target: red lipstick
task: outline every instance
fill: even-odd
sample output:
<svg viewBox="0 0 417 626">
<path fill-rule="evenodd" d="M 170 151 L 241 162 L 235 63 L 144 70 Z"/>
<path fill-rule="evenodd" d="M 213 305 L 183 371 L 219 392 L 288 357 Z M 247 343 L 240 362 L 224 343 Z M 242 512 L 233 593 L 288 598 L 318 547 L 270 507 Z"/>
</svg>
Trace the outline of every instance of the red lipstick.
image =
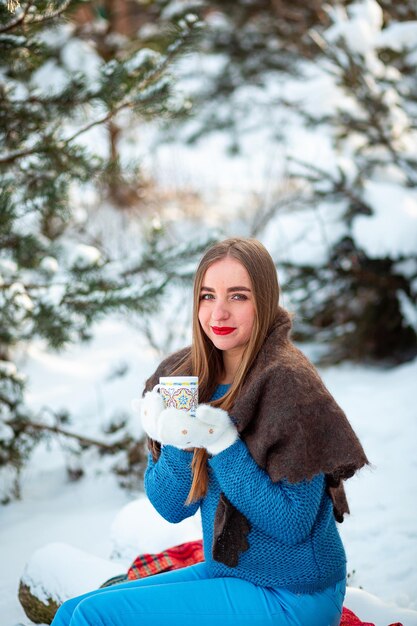
<svg viewBox="0 0 417 626">
<path fill-rule="evenodd" d="M 237 329 L 234 327 L 220 327 L 212 326 L 211 328 L 216 335 L 227 335 Z"/>
</svg>

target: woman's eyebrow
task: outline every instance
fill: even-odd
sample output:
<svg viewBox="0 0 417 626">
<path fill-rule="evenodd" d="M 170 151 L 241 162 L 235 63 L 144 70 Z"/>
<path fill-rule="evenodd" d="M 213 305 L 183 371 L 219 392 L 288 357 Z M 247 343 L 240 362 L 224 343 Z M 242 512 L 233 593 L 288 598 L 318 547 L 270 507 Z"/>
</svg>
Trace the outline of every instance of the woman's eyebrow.
<svg viewBox="0 0 417 626">
<path fill-rule="evenodd" d="M 227 292 L 240 292 L 242 291 L 251 292 L 251 289 L 247 287 L 243 286 L 235 286 L 227 289 Z M 200 291 L 205 291 L 213 293 L 215 292 L 215 289 L 214 289 L 210 287 L 202 286 Z"/>
<path fill-rule="evenodd" d="M 227 293 L 228 292 L 242 291 L 251 292 L 251 289 L 247 287 L 243 286 L 238 286 L 234 287 L 231 287 L 227 289 Z"/>
</svg>

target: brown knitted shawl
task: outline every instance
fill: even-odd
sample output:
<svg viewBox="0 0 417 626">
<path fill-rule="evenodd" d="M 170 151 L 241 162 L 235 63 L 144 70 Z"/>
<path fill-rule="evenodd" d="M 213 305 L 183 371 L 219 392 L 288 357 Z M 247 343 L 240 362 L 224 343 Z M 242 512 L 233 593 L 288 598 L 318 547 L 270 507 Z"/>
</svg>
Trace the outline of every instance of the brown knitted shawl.
<svg viewBox="0 0 417 626">
<path fill-rule="evenodd" d="M 230 413 L 243 440 L 257 464 L 267 472 L 274 483 L 284 478 L 292 483 L 311 478 L 319 473 L 326 475 L 328 493 L 332 497 L 335 519 L 342 523 L 344 514 L 349 512 L 342 481 L 350 477 L 368 461 L 359 441 L 342 410 L 324 385 L 314 366 L 290 340 L 291 320 L 289 314 L 280 306 L 276 319 L 245 379 L 242 389 Z M 233 568 L 238 564 L 239 553 L 249 548 L 246 536 L 251 528 L 249 522 L 222 494 L 216 511 L 213 546 L 213 558 Z M 165 359 L 146 383 L 145 391 L 152 389 L 161 376 L 171 374 L 189 352 L 190 348 L 186 348 Z M 213 380 L 213 391 L 217 384 Z"/>
</svg>

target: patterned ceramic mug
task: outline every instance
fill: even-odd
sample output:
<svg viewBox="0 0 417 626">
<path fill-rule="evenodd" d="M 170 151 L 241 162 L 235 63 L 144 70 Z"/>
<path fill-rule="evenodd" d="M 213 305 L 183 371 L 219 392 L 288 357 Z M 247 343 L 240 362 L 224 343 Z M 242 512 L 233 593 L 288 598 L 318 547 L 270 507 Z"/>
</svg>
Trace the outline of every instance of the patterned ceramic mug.
<svg viewBox="0 0 417 626">
<path fill-rule="evenodd" d="M 166 407 L 174 407 L 178 409 L 188 411 L 194 418 L 198 403 L 198 377 L 194 376 L 187 377 L 181 376 L 175 376 L 171 377 L 160 377 L 159 384 L 155 386 L 162 396 Z"/>
</svg>

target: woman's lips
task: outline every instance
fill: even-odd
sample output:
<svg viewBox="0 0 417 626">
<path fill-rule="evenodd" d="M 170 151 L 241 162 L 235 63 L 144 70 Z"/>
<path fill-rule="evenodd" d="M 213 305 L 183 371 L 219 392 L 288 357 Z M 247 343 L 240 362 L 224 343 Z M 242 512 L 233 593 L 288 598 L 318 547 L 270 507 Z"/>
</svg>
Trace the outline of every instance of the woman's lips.
<svg viewBox="0 0 417 626">
<path fill-rule="evenodd" d="M 232 333 L 232 332 L 237 329 L 234 327 L 220 327 L 212 326 L 211 328 L 216 335 L 226 335 Z"/>
</svg>

